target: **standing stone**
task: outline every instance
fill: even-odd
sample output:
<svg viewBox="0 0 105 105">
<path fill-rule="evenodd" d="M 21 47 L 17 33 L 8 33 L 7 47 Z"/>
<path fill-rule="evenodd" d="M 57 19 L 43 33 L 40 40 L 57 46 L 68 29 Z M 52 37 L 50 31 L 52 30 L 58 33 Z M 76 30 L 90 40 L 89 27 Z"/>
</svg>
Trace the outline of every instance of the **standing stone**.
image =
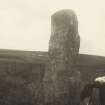
<svg viewBox="0 0 105 105">
<path fill-rule="evenodd" d="M 78 99 L 74 99 L 75 97 L 74 95 L 76 95 L 75 92 L 77 88 L 75 87 L 77 78 L 75 75 L 72 75 L 73 69 L 73 67 L 75 67 L 77 55 L 78 55 L 80 44 L 80 39 L 78 33 L 78 23 L 77 18 L 75 14 L 72 10 L 61 10 L 52 15 L 51 20 L 51 35 L 49 43 L 49 67 L 46 73 L 45 72 L 45 77 L 44 79 L 46 82 L 44 86 L 45 86 L 45 103 L 47 103 L 49 105 L 77 105 L 77 103 L 76 103 Z M 73 98 L 74 100 L 73 102 Z"/>
</svg>

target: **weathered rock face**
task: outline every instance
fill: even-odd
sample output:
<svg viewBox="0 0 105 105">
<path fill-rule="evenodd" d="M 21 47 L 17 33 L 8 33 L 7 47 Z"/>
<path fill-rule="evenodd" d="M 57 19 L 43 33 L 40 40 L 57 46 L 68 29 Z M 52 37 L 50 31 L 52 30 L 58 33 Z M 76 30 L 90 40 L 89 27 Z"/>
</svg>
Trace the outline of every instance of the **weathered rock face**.
<svg viewBox="0 0 105 105">
<path fill-rule="evenodd" d="M 45 94 L 46 94 L 45 98 L 46 103 L 56 105 L 77 105 L 77 100 L 79 100 L 79 98 L 77 95 L 77 93 L 75 93 L 79 87 L 80 81 L 77 81 L 77 80 L 81 79 L 72 74 L 74 72 L 73 69 L 74 65 L 75 67 L 76 59 L 78 54 L 80 43 L 80 39 L 78 33 L 78 23 L 77 18 L 75 14 L 72 10 L 61 10 L 52 15 L 51 20 L 51 37 L 49 43 L 49 68 L 47 73 L 45 79 L 47 82 L 45 86 L 46 86 Z M 76 74 L 80 75 L 79 73 Z M 78 86 L 75 85 L 79 84 L 78 85 Z"/>
</svg>

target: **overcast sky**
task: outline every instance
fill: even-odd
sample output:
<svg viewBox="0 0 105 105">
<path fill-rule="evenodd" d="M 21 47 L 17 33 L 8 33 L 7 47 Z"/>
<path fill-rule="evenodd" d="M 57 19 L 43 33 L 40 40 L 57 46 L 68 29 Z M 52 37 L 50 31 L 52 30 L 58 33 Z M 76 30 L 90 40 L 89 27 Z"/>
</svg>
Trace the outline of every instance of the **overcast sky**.
<svg viewBox="0 0 105 105">
<path fill-rule="evenodd" d="M 36 51 L 34 50 L 47 51 L 48 49 L 48 43 L 50 36 L 50 31 L 51 27 L 50 20 L 52 14 L 61 9 L 73 9 L 76 13 L 78 18 L 79 26 L 79 33 L 81 38 L 81 42 L 80 53 L 84 53 L 97 55 L 104 55 L 105 57 L 105 46 L 104 48 L 105 42 L 105 4 L 104 0 L 0 0 L 0 48 L 3 49 L 12 49 L 27 50 Z"/>
</svg>

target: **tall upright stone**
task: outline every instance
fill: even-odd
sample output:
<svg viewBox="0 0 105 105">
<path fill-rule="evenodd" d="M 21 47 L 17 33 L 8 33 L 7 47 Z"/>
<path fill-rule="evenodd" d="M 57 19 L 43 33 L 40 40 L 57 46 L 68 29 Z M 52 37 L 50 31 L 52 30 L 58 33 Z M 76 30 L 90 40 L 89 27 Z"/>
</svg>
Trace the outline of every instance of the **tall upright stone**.
<svg viewBox="0 0 105 105">
<path fill-rule="evenodd" d="M 45 94 L 46 103 L 48 103 L 48 105 L 74 105 L 74 103 L 77 104 L 76 101 L 78 100 L 75 96 L 75 100 L 74 98 L 74 95 L 78 94 L 76 93 L 75 92 L 77 91 L 75 87 L 78 84 L 76 80 L 79 80 L 77 75 L 79 75 L 79 73 L 75 71 L 75 73 L 73 70 L 74 66 L 75 67 L 77 55 L 78 55 L 80 43 L 80 39 L 78 33 L 78 23 L 77 18 L 75 14 L 72 10 L 61 10 L 52 15 L 51 20 L 51 35 L 49 43 L 49 67 L 47 72 L 46 73 L 45 80 L 47 81 L 45 89 L 46 89 Z M 73 73 L 74 72 L 74 75 L 72 75 Z M 73 99 L 74 99 L 74 101 L 72 100 Z"/>
</svg>

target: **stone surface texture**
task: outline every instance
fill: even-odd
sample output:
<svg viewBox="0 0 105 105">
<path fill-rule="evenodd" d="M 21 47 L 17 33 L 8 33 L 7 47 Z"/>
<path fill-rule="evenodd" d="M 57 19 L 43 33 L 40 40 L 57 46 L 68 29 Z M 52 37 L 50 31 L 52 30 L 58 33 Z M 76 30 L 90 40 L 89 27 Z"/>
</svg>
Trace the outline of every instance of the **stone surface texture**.
<svg viewBox="0 0 105 105">
<path fill-rule="evenodd" d="M 49 105 L 77 105 L 79 102 L 79 90 L 81 83 L 79 70 L 78 72 L 77 68 L 74 69 L 78 55 L 80 44 L 80 38 L 78 34 L 78 23 L 76 14 L 71 10 L 61 10 L 52 15 L 51 20 L 51 35 L 49 43 L 49 53 L 48 51 L 49 57 L 49 63 L 48 70 L 47 70 L 45 78 L 46 82 L 45 89 L 46 87 L 45 94 L 45 103 L 47 103 Z"/>
</svg>

